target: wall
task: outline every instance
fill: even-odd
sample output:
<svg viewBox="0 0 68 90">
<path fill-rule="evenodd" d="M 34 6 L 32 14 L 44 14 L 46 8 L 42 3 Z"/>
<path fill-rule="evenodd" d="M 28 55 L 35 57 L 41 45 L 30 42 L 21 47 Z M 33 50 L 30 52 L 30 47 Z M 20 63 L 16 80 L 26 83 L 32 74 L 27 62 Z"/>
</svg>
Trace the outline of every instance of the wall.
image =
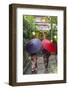
<svg viewBox="0 0 68 90">
<path fill-rule="evenodd" d="M 21 89 L 26 90 L 36 90 L 34 89 L 42 90 L 40 89 L 44 90 L 47 89 L 48 90 L 52 90 L 50 89 L 55 90 L 53 89 L 58 90 L 58 89 L 61 90 L 65 90 L 63 89 L 67 90 L 68 88 L 68 83 L 64 84 L 59 84 L 45 85 L 30 86 L 24 87 L 26 86 L 22 87 L 23 86 L 17 87 L 12 87 L 8 85 L 8 79 L 9 75 L 8 77 L 9 63 L 9 6 L 7 6 L 11 3 L 15 3 L 28 4 L 35 4 L 46 5 L 50 5 L 63 6 L 67 6 L 68 8 L 67 2 L 68 4 L 68 0 L 0 0 L 0 90 L 23 90 Z M 67 14 L 68 16 L 68 11 Z M 67 20 L 68 22 L 68 17 Z M 68 46 L 68 41 L 67 44 Z M 68 47 L 67 50 L 68 52 Z M 68 82 L 68 77 L 67 80 Z M 68 31 L 67 34 L 68 35 Z M 68 38 L 68 36 L 66 37 Z M 68 29 L 68 26 L 67 27 Z M 68 61 L 67 62 L 68 64 Z M 68 69 L 68 66 L 67 67 Z"/>
</svg>

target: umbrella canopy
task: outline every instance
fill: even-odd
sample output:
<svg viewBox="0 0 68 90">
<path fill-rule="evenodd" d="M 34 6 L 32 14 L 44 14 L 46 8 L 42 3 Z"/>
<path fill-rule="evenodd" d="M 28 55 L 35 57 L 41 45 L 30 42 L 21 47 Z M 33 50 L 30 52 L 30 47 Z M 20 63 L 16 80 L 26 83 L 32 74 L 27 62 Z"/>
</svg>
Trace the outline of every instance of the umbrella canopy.
<svg viewBox="0 0 68 90">
<path fill-rule="evenodd" d="M 48 39 L 44 39 L 42 42 L 42 49 L 46 49 L 48 52 L 52 53 L 53 52 L 54 53 L 55 52 L 56 54 L 57 50 L 57 45 L 49 40 Z"/>
<path fill-rule="evenodd" d="M 33 39 L 29 41 L 26 45 L 26 49 L 28 53 L 33 54 L 31 53 L 36 53 L 40 50 L 42 45 L 40 40 L 38 39 Z"/>
</svg>

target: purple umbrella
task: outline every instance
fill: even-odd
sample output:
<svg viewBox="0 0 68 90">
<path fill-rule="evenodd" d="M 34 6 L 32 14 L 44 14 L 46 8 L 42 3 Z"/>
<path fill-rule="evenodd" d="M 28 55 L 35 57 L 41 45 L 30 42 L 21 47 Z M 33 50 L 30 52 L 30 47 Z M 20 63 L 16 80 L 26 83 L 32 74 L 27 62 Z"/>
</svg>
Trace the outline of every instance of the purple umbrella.
<svg viewBox="0 0 68 90">
<path fill-rule="evenodd" d="M 26 45 L 26 49 L 28 53 L 32 54 L 33 53 L 37 53 L 41 48 L 41 41 L 38 39 L 33 39 L 29 41 Z"/>
</svg>

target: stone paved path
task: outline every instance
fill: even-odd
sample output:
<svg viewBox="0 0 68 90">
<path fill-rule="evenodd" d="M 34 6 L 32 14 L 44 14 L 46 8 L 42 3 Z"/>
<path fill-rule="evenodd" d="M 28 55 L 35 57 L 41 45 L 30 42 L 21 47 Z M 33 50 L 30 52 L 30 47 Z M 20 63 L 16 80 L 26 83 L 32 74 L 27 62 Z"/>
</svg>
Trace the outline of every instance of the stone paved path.
<svg viewBox="0 0 68 90">
<path fill-rule="evenodd" d="M 37 74 L 52 73 L 56 73 L 57 71 L 57 61 L 56 63 L 57 56 L 55 55 L 51 55 L 49 58 L 48 68 L 46 70 L 44 62 L 43 57 L 38 57 L 37 62 Z M 31 65 L 30 65 L 27 70 L 25 74 L 32 74 L 31 69 Z"/>
<path fill-rule="evenodd" d="M 45 73 L 45 68 L 44 64 L 43 57 L 38 57 L 37 64 L 37 72 L 38 74 L 43 73 L 41 74 Z"/>
<path fill-rule="evenodd" d="M 44 62 L 43 57 L 38 57 L 37 64 L 37 74 L 52 73 L 58 72 L 57 71 L 57 67 L 56 56 L 55 55 L 51 55 L 49 58 L 48 69 L 45 68 L 45 66 Z"/>
<path fill-rule="evenodd" d="M 57 71 L 57 56 L 55 55 L 51 55 L 49 58 L 48 71 L 50 73 L 56 73 Z"/>
</svg>

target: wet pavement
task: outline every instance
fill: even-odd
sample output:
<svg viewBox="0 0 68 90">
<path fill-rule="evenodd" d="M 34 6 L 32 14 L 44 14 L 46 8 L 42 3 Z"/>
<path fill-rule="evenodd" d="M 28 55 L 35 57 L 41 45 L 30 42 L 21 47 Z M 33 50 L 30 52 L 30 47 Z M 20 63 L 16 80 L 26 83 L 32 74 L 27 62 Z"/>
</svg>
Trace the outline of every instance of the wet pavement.
<svg viewBox="0 0 68 90">
<path fill-rule="evenodd" d="M 44 73 L 45 73 L 45 67 L 43 57 L 38 57 L 37 64 L 37 74 Z"/>
<path fill-rule="evenodd" d="M 57 71 L 57 62 L 56 58 L 57 60 L 56 55 L 52 55 L 49 57 L 48 68 L 45 68 L 45 64 L 47 63 L 44 63 L 43 57 L 38 57 L 37 64 L 37 74 L 50 73 L 56 73 Z"/>
<path fill-rule="evenodd" d="M 41 74 L 52 73 L 56 73 L 57 71 L 57 56 L 55 55 L 50 55 L 48 65 L 47 69 L 46 66 L 45 68 L 46 63 L 44 63 L 44 61 L 43 57 L 39 56 L 37 60 L 37 72 L 34 74 Z M 25 74 L 32 74 L 31 69 L 31 65 L 30 65 L 27 70 Z"/>
</svg>

